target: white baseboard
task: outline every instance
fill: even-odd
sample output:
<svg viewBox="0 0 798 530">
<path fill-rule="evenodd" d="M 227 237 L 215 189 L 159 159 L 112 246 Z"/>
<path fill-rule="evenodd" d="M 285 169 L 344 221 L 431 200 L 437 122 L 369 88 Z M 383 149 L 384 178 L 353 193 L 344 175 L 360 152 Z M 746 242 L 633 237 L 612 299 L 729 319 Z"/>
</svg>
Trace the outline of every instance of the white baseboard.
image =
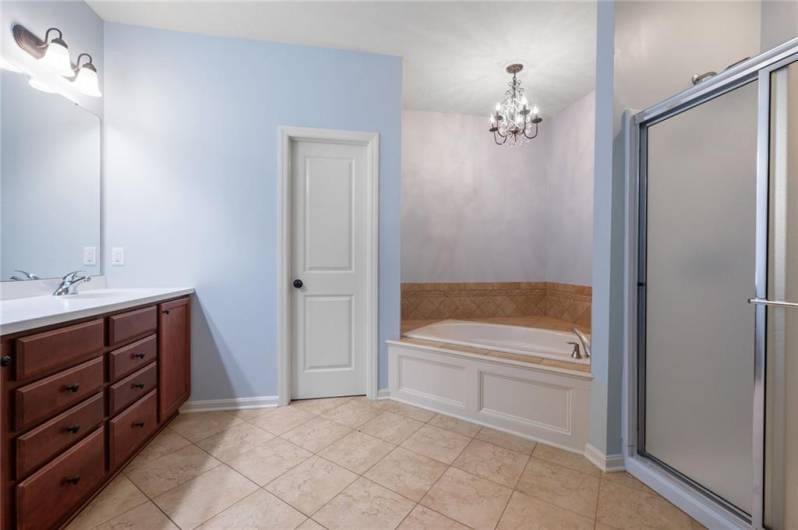
<svg viewBox="0 0 798 530">
<path fill-rule="evenodd" d="M 623 471 L 625 468 L 624 456 L 622 454 L 606 455 L 600 450 L 589 443 L 585 447 L 584 456 L 603 471 L 610 472 Z"/>
<path fill-rule="evenodd" d="M 198 400 L 186 402 L 180 409 L 180 413 L 187 413 L 213 411 L 238 410 L 273 407 L 278 406 L 278 396 L 263 396 L 240 398 L 209 400 Z"/>
</svg>

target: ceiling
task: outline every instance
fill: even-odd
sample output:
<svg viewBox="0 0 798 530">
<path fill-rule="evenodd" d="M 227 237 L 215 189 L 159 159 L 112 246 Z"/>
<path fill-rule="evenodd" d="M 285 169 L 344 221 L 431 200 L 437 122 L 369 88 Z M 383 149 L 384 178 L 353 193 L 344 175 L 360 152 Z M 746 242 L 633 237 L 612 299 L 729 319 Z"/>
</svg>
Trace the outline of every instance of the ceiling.
<svg viewBox="0 0 798 530">
<path fill-rule="evenodd" d="M 173 1 L 165 2 L 88 0 L 89 4 L 100 17 L 108 21 L 190 32 L 397 55 L 404 58 L 403 104 L 406 109 L 487 115 L 502 95 L 510 78 L 503 69 L 508 63 L 521 62 L 526 66 L 519 76 L 527 90 L 529 100 L 539 106 L 541 114 L 550 116 L 593 89 L 596 33 L 595 2 L 313 2 Z"/>
</svg>

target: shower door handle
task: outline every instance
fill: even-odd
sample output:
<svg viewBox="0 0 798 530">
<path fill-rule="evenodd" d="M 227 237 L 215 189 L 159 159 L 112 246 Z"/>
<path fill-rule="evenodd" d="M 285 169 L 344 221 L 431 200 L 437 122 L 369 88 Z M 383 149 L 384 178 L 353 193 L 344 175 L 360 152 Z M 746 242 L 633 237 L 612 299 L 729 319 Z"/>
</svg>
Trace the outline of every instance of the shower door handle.
<svg viewBox="0 0 798 530">
<path fill-rule="evenodd" d="M 798 303 L 793 302 L 781 301 L 773 301 L 765 299 L 757 298 L 752 298 L 747 301 L 751 304 L 760 305 L 788 308 L 798 308 Z"/>
</svg>

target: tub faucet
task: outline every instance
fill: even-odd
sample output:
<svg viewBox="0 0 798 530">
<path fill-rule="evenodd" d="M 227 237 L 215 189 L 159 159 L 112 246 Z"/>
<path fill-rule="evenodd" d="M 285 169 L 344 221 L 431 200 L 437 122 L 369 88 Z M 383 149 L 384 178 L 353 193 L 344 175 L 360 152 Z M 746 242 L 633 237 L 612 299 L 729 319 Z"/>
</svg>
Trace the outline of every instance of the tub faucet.
<svg viewBox="0 0 798 530">
<path fill-rule="evenodd" d="M 592 358 L 591 349 L 591 341 L 589 337 L 580 330 L 574 326 L 573 332 L 578 338 L 584 352 L 584 356 L 587 358 Z"/>
<path fill-rule="evenodd" d="M 566 344 L 572 345 L 573 349 L 570 355 L 571 359 L 581 359 L 583 358 L 580 350 L 580 342 L 570 341 Z"/>
<path fill-rule="evenodd" d="M 83 271 L 73 271 L 64 276 L 58 288 L 53 292 L 53 296 L 62 296 L 66 295 L 77 294 L 76 287 L 81 283 L 91 281 L 91 277 Z M 82 276 L 79 274 L 85 274 Z"/>
</svg>

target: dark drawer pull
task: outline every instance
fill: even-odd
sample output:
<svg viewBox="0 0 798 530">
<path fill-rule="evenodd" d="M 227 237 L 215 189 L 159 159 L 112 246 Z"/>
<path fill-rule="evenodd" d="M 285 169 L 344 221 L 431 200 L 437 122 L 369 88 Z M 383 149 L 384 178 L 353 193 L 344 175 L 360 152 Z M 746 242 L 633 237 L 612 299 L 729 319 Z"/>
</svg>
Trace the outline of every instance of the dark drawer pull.
<svg viewBox="0 0 798 530">
<path fill-rule="evenodd" d="M 145 384 L 141 383 L 134 383 L 130 386 L 135 389 L 143 389 L 145 386 Z"/>
<path fill-rule="evenodd" d="M 146 355 L 145 353 L 135 353 L 131 355 L 133 356 L 132 357 L 136 359 L 144 359 Z"/>
<path fill-rule="evenodd" d="M 80 475 L 73 475 L 75 476 L 67 477 L 65 480 L 66 483 L 70 485 L 77 485 L 81 479 Z"/>
<path fill-rule="evenodd" d="M 132 423 L 133 427 L 139 428 L 143 428 L 145 424 L 145 422 L 143 421 L 138 421 L 136 422 Z"/>
<path fill-rule="evenodd" d="M 73 393 L 78 392 L 79 388 L 80 388 L 80 384 L 76 383 L 74 383 L 66 385 L 65 390 Z"/>
<path fill-rule="evenodd" d="M 166 309 L 162 310 L 163 315 L 164 314 L 167 314 L 167 316 L 170 312 L 170 310 Z"/>
<path fill-rule="evenodd" d="M 66 426 L 65 430 L 70 433 L 74 434 L 78 433 L 81 427 L 77 424 L 74 425 Z"/>
<path fill-rule="evenodd" d="M 11 356 L 7 355 L 3 355 L 5 356 L 0 357 L 0 366 L 5 367 L 10 365 L 12 361 L 12 360 Z"/>
</svg>

